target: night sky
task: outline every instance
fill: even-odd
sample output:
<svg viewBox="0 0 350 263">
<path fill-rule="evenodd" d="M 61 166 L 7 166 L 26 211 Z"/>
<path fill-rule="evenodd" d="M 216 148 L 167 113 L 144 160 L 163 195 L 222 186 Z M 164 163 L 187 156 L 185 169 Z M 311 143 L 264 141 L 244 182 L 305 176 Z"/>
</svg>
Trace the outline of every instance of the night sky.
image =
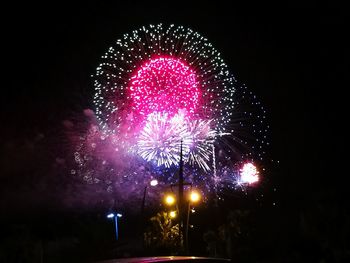
<svg viewBox="0 0 350 263">
<path fill-rule="evenodd" d="M 59 5 L 41 6 L 13 6 L 8 8 L 9 17 L 3 22 L 2 45 L 4 43 L 2 64 L 5 70 L 1 87 L 0 172 L 0 201 L 1 217 L 7 222 L 17 215 L 34 216 L 45 208 L 52 214 L 65 207 L 60 202 L 61 197 L 49 192 L 54 189 L 58 179 L 50 179 L 51 174 L 46 174 L 47 180 L 42 179 L 42 174 L 49 170 L 56 158 L 64 155 L 63 147 L 64 139 L 59 136 L 63 121 L 86 108 L 92 108 L 93 85 L 91 77 L 102 55 L 113 42 L 127 32 L 150 23 L 178 24 L 190 27 L 206 37 L 221 53 L 223 58 L 236 78 L 256 94 L 265 106 L 271 129 L 269 157 L 270 177 L 263 186 L 262 192 L 270 193 L 272 188 L 277 188 L 277 194 L 266 201 L 276 202 L 281 211 L 313 208 L 315 200 L 326 200 L 331 204 L 342 204 L 346 189 L 345 134 L 345 109 L 347 98 L 344 94 L 348 84 L 345 66 L 349 48 L 345 43 L 347 32 L 345 25 L 345 10 L 326 6 L 322 8 L 310 7 L 298 8 L 291 6 L 274 10 L 273 6 L 254 9 L 223 4 L 202 4 L 185 8 L 172 2 L 170 6 L 125 4 L 105 5 L 84 4 L 80 6 Z"/>
</svg>

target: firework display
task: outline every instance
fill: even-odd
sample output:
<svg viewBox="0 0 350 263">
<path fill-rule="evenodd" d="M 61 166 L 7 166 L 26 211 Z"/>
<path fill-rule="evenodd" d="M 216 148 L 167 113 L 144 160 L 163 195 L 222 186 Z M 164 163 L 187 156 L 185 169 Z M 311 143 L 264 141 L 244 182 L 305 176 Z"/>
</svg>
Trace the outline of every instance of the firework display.
<svg viewBox="0 0 350 263">
<path fill-rule="evenodd" d="M 220 54 L 205 37 L 190 29 L 180 26 L 158 24 L 140 28 L 116 41 L 103 56 L 94 76 L 95 95 L 93 100 L 95 117 L 88 132 L 80 135 L 81 141 L 76 145 L 75 160 L 78 166 L 77 170 L 85 180 L 91 183 L 104 182 L 107 186 L 108 191 L 113 191 L 125 197 L 121 192 L 141 191 L 146 183 L 157 179 L 160 185 L 176 181 L 181 146 L 188 179 L 206 191 L 210 191 L 218 186 L 224 187 L 228 176 L 237 184 L 249 186 L 258 181 L 258 170 L 253 161 L 261 161 L 267 144 L 267 128 L 265 116 L 265 110 L 255 96 L 244 85 L 240 85 L 229 71 Z"/>
<path fill-rule="evenodd" d="M 151 25 L 124 35 L 123 39 L 117 41 L 102 58 L 103 62 L 98 66 L 94 82 L 96 93 L 94 99 L 96 114 L 103 129 L 116 132 L 124 131 L 125 127 L 130 130 L 144 120 L 147 115 L 153 112 L 165 111 L 171 115 L 176 114 L 178 109 L 185 110 L 188 117 L 202 119 L 214 119 L 213 125 L 217 131 L 224 132 L 231 120 L 231 113 L 234 108 L 235 79 L 229 72 L 218 51 L 212 47 L 208 40 L 192 30 L 181 26 L 177 27 L 172 25 L 166 28 L 160 24 L 155 26 Z"/>
</svg>

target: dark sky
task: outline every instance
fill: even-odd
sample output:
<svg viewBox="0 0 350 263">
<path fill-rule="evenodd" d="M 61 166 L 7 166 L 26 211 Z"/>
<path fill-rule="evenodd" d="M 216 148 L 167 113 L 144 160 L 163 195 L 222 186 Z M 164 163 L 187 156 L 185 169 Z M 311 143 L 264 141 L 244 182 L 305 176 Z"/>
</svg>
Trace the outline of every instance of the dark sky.
<svg viewBox="0 0 350 263">
<path fill-rule="evenodd" d="M 186 6 L 172 2 L 168 5 L 132 4 L 84 4 L 80 6 L 60 5 L 22 5 L 5 8 L 9 15 L 2 23 L 4 28 L 2 40 L 5 72 L 1 86 L 1 166 L 0 175 L 3 193 L 1 204 L 7 207 L 18 204 L 12 198 L 23 190 L 32 187 L 25 179 L 28 174 L 33 173 L 60 152 L 60 137 L 55 140 L 55 146 L 47 146 L 45 151 L 37 151 L 35 160 L 41 159 L 40 164 L 33 163 L 27 145 L 32 145 L 43 136 L 49 142 L 61 127 L 61 123 L 73 113 L 92 106 L 91 99 L 93 93 L 90 75 L 94 73 L 100 57 L 112 43 L 124 33 L 150 23 L 173 23 L 188 26 L 207 37 L 220 52 L 235 76 L 258 95 L 267 108 L 271 129 L 271 158 L 280 161 L 278 171 L 273 176 L 273 184 L 278 186 L 284 199 L 291 204 L 299 204 L 298 200 L 322 192 L 333 198 L 338 198 L 346 172 L 343 168 L 345 141 L 344 122 L 347 81 L 345 74 L 345 57 L 350 52 L 345 43 L 347 31 L 345 25 L 345 10 L 331 6 L 298 8 L 291 6 L 275 10 L 273 6 L 251 8 L 225 4 Z"/>
</svg>

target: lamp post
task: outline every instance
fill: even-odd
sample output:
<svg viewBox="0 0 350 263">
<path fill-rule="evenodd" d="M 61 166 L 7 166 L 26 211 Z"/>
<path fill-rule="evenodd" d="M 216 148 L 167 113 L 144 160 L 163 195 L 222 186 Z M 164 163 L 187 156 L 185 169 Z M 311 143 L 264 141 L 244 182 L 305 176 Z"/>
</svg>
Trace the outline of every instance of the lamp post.
<svg viewBox="0 0 350 263">
<path fill-rule="evenodd" d="M 147 183 L 144 188 L 143 196 L 142 200 L 141 209 L 140 223 L 141 229 L 140 237 L 142 237 L 143 232 L 146 226 L 146 222 L 145 207 L 147 193 L 148 185 Z M 158 181 L 155 179 L 154 179 L 149 182 L 150 187 L 151 186 L 154 187 L 158 185 Z M 144 239 L 142 238 L 143 241 L 140 242 L 143 242 L 143 246 L 145 246 Z"/>
<path fill-rule="evenodd" d="M 113 217 L 115 222 L 115 226 L 116 240 L 120 239 L 119 238 L 118 222 L 118 218 L 122 217 L 122 214 L 118 213 L 109 213 L 107 216 L 108 219 L 113 219 Z"/>
<path fill-rule="evenodd" d="M 145 206 L 145 203 L 147 191 L 148 186 L 147 184 L 144 188 L 143 199 L 142 198 L 141 213 L 143 214 Z M 154 180 L 151 180 L 149 184 L 150 184 L 150 186 L 154 187 L 158 185 L 158 181 L 156 179 L 152 179 Z"/>
<path fill-rule="evenodd" d="M 180 150 L 180 155 L 179 172 L 178 191 L 179 201 L 178 205 L 179 215 L 179 230 L 180 236 L 179 234 L 180 242 L 181 245 L 181 237 L 183 237 L 185 241 L 186 239 L 184 230 L 183 209 L 183 202 L 184 198 L 183 194 L 184 190 L 183 169 L 183 160 L 182 149 L 183 149 L 182 145 L 182 141 L 181 139 Z"/>
<path fill-rule="evenodd" d="M 175 204 L 176 200 L 174 196 L 171 194 L 167 195 L 166 194 L 164 201 L 165 199 L 165 203 L 170 206 L 174 204 Z"/>
<path fill-rule="evenodd" d="M 191 189 L 190 195 L 189 197 L 187 211 L 186 225 L 185 234 L 186 232 L 185 239 L 185 250 L 187 254 L 189 250 L 188 243 L 188 236 L 189 220 L 190 210 L 191 204 L 196 203 L 201 199 L 201 198 L 200 194 L 196 191 L 194 191 Z M 192 184 L 191 187 L 192 189 Z"/>
<path fill-rule="evenodd" d="M 182 248 L 184 249 L 185 254 L 188 254 L 189 250 L 188 243 L 188 234 L 189 222 L 189 218 L 191 207 L 191 205 L 196 203 L 200 201 L 201 197 L 201 196 L 198 191 L 192 190 L 192 184 L 188 183 L 184 183 L 183 185 L 190 185 L 191 187 L 190 193 L 189 194 L 187 199 L 183 198 L 184 202 L 187 206 L 186 211 L 182 211 L 184 217 L 186 216 L 185 220 L 182 221 L 184 222 L 179 221 L 179 228 L 181 223 L 183 223 L 182 229 L 180 228 L 179 229 L 179 238 L 183 237 L 183 244 Z M 176 204 L 178 209 L 177 210 L 179 215 L 180 213 L 179 203 L 177 203 L 174 194 L 168 194 L 164 196 L 164 201 L 167 206 L 172 207 Z M 174 218 L 176 217 L 175 211 L 171 211 L 170 214 L 171 217 Z M 183 231 L 182 233 L 181 230 Z"/>
<path fill-rule="evenodd" d="M 179 227 L 179 233 L 180 245 L 182 249 L 184 249 L 185 254 L 188 254 L 188 228 L 189 222 L 190 204 L 200 201 L 200 196 L 198 192 L 192 191 L 192 183 L 184 183 L 183 168 L 182 140 L 181 139 L 180 150 L 179 175 L 178 184 L 178 200 L 177 205 L 178 209 Z M 185 201 L 184 195 L 184 185 L 191 185 L 191 190 L 190 194 L 189 199 L 186 200 L 187 203 L 183 202 Z M 165 198 L 165 203 L 170 206 L 174 204 L 177 201 L 173 195 L 167 195 Z M 187 214 L 185 214 L 185 209 L 187 210 Z M 183 243 L 181 242 L 181 238 L 183 238 Z M 184 220 L 184 216 L 186 216 L 186 220 Z M 187 205 L 185 208 L 185 203 Z"/>
</svg>

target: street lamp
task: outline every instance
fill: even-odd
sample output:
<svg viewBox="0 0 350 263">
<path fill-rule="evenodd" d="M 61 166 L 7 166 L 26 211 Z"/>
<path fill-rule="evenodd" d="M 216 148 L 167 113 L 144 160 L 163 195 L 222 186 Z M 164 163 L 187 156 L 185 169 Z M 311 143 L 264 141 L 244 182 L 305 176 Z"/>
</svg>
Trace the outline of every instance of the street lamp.
<svg viewBox="0 0 350 263">
<path fill-rule="evenodd" d="M 119 237 L 118 224 L 118 218 L 122 217 L 122 214 L 118 213 L 109 213 L 107 216 L 108 219 L 110 219 L 114 218 L 115 224 L 115 231 L 116 235 L 116 239 L 117 241 Z"/>
<path fill-rule="evenodd" d="M 158 185 L 158 181 L 155 179 L 154 179 L 150 181 L 150 185 L 153 186 L 157 186 Z"/>
<path fill-rule="evenodd" d="M 179 224 L 179 238 L 180 240 L 179 244 L 183 249 L 183 244 L 181 241 L 182 236 L 185 243 L 185 253 L 188 254 L 188 229 L 190 205 L 191 203 L 195 203 L 199 201 L 200 197 L 199 193 L 195 191 L 191 191 L 190 197 L 186 200 L 184 197 L 184 185 L 190 185 L 192 190 L 192 184 L 184 182 L 183 169 L 183 158 L 182 149 L 183 151 L 182 143 L 181 139 L 180 148 L 180 154 L 178 178 L 178 200 L 175 199 L 174 195 L 165 195 L 165 203 L 170 206 L 177 203 L 177 207 Z M 187 209 L 187 220 L 184 220 L 186 215 L 186 211 Z M 188 204 L 188 208 L 186 209 L 186 201 Z"/>
<path fill-rule="evenodd" d="M 189 195 L 188 201 L 187 214 L 186 222 L 185 235 L 185 245 L 186 253 L 188 253 L 188 235 L 189 221 L 189 217 L 191 208 L 191 204 L 193 204 L 199 202 L 201 198 L 201 196 L 198 191 L 192 189 Z"/>
<path fill-rule="evenodd" d="M 176 211 L 171 211 L 169 214 L 171 218 L 175 218 L 176 216 Z"/>
<path fill-rule="evenodd" d="M 148 186 L 147 184 L 144 189 L 143 200 L 142 198 L 141 213 L 143 214 L 145 206 L 146 195 Z M 149 184 L 150 184 L 150 186 L 154 187 L 158 185 L 158 180 L 154 179 L 152 180 L 151 180 Z"/>
<path fill-rule="evenodd" d="M 164 198 L 166 204 L 170 206 L 174 204 L 176 200 L 174 196 L 170 194 L 169 194 L 165 196 L 165 200 Z"/>
<path fill-rule="evenodd" d="M 195 190 L 192 190 L 192 184 L 190 183 L 183 183 L 183 185 L 190 185 L 191 189 L 189 193 L 186 198 L 182 199 L 184 200 L 184 205 L 188 205 L 183 207 L 185 208 L 183 212 L 184 219 L 182 229 L 183 227 L 183 232 L 180 231 L 180 236 L 182 232 L 182 234 L 184 239 L 185 250 L 187 254 L 188 252 L 188 235 L 189 221 L 189 217 L 191 209 L 191 205 L 199 202 L 201 198 L 201 196 L 199 192 Z M 172 194 L 166 194 L 164 197 L 164 201 L 166 205 L 171 206 L 172 206 L 177 203 L 179 218 L 179 227 L 181 227 L 181 223 L 182 223 L 180 216 L 181 216 L 180 203 L 180 199 L 178 202 L 176 199 L 174 195 Z M 171 211 L 169 214 L 171 218 L 175 218 L 177 215 L 175 211 Z"/>
<path fill-rule="evenodd" d="M 193 203 L 195 203 L 199 201 L 200 199 L 200 194 L 196 191 L 191 191 L 190 196 L 190 201 Z"/>
</svg>

